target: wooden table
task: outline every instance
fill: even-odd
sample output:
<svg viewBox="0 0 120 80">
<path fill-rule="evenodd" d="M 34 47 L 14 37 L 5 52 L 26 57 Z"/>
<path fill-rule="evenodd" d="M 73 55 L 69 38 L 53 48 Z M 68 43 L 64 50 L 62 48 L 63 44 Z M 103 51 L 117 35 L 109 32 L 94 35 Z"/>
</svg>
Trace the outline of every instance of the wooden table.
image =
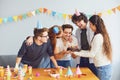
<svg viewBox="0 0 120 80">
<path fill-rule="evenodd" d="M 51 68 L 47 69 L 39 68 L 40 69 L 35 69 L 31 70 L 33 71 L 32 77 L 29 76 L 27 72 L 26 75 L 24 78 L 24 80 L 99 80 L 90 70 L 89 68 L 80 68 L 81 71 L 83 75 L 81 75 L 78 79 L 78 76 L 69 77 L 61 76 L 58 78 L 51 77 L 48 73 L 50 72 L 48 71 L 58 71 L 58 69 Z M 63 75 L 65 75 L 67 73 L 67 69 L 64 69 L 63 71 Z M 76 68 L 71 68 L 72 72 L 74 73 L 76 70 Z M 13 78 L 13 76 L 11 80 L 17 80 L 17 78 Z M 37 73 L 41 75 L 40 76 L 36 76 Z"/>
</svg>

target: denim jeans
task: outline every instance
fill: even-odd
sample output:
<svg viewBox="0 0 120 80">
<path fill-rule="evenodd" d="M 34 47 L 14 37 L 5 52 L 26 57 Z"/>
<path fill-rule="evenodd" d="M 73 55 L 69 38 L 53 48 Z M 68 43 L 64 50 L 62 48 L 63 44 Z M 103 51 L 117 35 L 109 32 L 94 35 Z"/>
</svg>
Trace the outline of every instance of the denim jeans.
<svg viewBox="0 0 120 80">
<path fill-rule="evenodd" d="M 45 57 L 47 58 L 42 58 L 42 59 L 37 68 L 50 68 L 50 61 L 49 57 Z M 25 65 L 22 63 L 21 62 L 19 66 L 22 67 Z"/>
<path fill-rule="evenodd" d="M 57 64 L 60 66 L 66 67 L 66 69 L 69 65 L 71 68 L 71 61 L 69 60 L 57 60 Z M 54 66 L 52 62 L 50 62 L 51 68 L 54 68 Z"/>
<path fill-rule="evenodd" d="M 50 61 L 49 57 L 46 57 L 42 58 L 42 59 L 39 64 L 38 67 L 39 68 L 50 68 Z"/>
<path fill-rule="evenodd" d="M 101 66 L 102 67 L 97 67 L 97 75 L 100 80 L 111 80 L 112 72 L 112 67 L 110 63 L 109 65 Z"/>
<path fill-rule="evenodd" d="M 95 63 L 89 63 L 85 66 L 84 67 L 87 67 L 97 76 L 97 70 L 94 64 Z M 83 67 L 84 66 L 82 66 L 79 64 L 77 64 L 76 67 L 79 66 L 79 67 Z"/>
<path fill-rule="evenodd" d="M 89 66 L 88 66 L 91 71 L 97 76 L 97 70 L 94 64 L 95 63 L 89 63 Z"/>
</svg>

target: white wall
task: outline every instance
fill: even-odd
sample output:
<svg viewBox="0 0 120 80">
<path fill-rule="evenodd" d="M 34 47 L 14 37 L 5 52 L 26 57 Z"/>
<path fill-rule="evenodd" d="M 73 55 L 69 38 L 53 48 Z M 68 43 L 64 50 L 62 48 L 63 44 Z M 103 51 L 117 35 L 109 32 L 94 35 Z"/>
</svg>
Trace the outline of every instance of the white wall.
<svg viewBox="0 0 120 80">
<path fill-rule="evenodd" d="M 0 16 L 1 18 L 18 15 L 21 14 L 29 12 L 27 11 L 32 11 L 38 9 L 38 8 L 42 8 L 44 7 L 50 10 L 54 10 L 57 12 L 72 14 L 73 14 L 75 9 L 77 9 L 86 13 L 87 14 L 92 14 L 104 11 L 120 5 L 120 0 L 90 0 L 92 1 L 86 0 L 0 0 Z M 32 16 L 34 17 L 24 19 L 24 20 L 16 22 L 10 22 L 2 24 L 0 24 L 0 55 L 17 54 L 18 51 L 23 41 L 28 35 L 32 35 L 33 29 L 36 25 L 37 20 L 40 20 L 42 23 L 44 27 L 49 27 L 55 24 L 60 25 L 64 24 L 64 20 L 47 15 L 43 14 L 39 14 L 41 15 Z M 120 34 L 119 28 L 120 26 L 120 11 L 117 11 L 116 14 L 114 14 L 102 16 L 103 20 L 104 20 L 108 30 L 111 40 L 113 47 L 113 79 L 111 80 L 119 80 L 120 76 L 119 78 L 120 73 L 119 70 L 120 64 L 119 55 L 120 57 L 119 50 L 120 50 L 119 46 L 120 42 L 120 38 L 118 34 Z M 76 27 L 70 20 L 69 22 L 76 28 Z"/>
</svg>

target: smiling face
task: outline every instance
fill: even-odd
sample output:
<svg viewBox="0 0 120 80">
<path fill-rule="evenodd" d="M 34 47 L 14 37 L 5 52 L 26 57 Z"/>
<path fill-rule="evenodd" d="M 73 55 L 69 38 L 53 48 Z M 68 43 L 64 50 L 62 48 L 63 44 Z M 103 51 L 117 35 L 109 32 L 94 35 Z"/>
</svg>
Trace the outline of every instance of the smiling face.
<svg viewBox="0 0 120 80">
<path fill-rule="evenodd" d="M 88 20 L 86 15 L 84 13 L 80 12 L 79 11 L 80 15 L 78 15 L 74 14 L 72 17 L 72 22 L 77 25 L 80 29 L 85 29 L 87 25 Z"/>
<path fill-rule="evenodd" d="M 43 32 L 43 35 L 39 37 L 41 37 L 40 41 L 41 39 L 41 42 L 46 43 L 49 37 L 48 36 L 48 32 Z"/>
<path fill-rule="evenodd" d="M 70 28 L 65 28 L 63 32 L 63 38 L 67 41 L 68 41 L 72 34 L 72 29 Z"/>
<path fill-rule="evenodd" d="M 80 20 L 82 21 L 77 21 L 75 24 L 81 29 L 85 29 L 87 25 L 88 24 L 83 21 L 85 20 Z"/>
</svg>

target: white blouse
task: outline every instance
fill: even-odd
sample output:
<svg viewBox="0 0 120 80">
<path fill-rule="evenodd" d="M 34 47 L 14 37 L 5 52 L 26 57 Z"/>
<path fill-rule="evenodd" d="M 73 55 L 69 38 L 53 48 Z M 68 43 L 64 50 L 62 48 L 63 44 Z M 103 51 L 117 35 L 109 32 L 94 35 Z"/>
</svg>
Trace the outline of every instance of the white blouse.
<svg viewBox="0 0 120 80">
<path fill-rule="evenodd" d="M 85 57 L 89 57 L 93 58 L 93 61 L 96 67 L 98 67 L 110 64 L 110 61 L 104 53 L 103 50 L 103 36 L 100 34 L 96 34 L 93 39 L 91 43 L 91 47 L 90 51 L 86 50 L 82 50 L 79 52 L 74 52 L 74 54 L 78 55 L 76 56 Z"/>
</svg>

